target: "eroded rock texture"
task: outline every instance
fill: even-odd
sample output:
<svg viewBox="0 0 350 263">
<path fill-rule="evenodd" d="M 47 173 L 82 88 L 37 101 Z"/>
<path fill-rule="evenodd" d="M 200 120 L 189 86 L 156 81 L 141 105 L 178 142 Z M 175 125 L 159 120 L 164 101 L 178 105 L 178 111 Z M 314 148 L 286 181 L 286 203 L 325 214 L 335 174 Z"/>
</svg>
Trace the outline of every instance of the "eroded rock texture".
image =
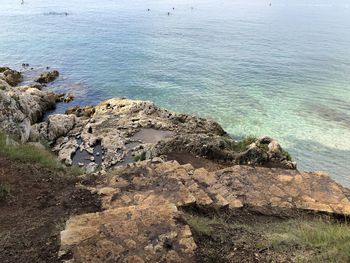
<svg viewBox="0 0 350 263">
<path fill-rule="evenodd" d="M 73 108 L 67 111 L 68 116 L 76 115 L 75 124 L 68 131 L 65 126 L 58 130 L 65 130 L 64 134 L 58 131 L 57 127 L 50 126 L 50 118 L 47 124 L 38 124 L 33 126 L 33 138 L 41 137 L 52 142 L 61 160 L 69 165 L 73 163 L 74 155 L 83 155 L 87 152 L 91 157 L 85 159 L 77 158 L 83 164 L 100 165 L 104 168 L 131 163 L 135 158 L 142 159 L 148 159 L 174 152 L 190 152 L 220 162 L 234 164 L 244 164 L 267 165 L 294 169 L 296 165 L 286 156 L 277 142 L 269 138 L 264 138 L 248 144 L 243 147 L 227 135 L 218 123 L 213 121 L 183 114 L 178 114 L 155 106 L 152 102 L 125 99 L 121 98 L 115 98 L 101 103 L 95 107 Z M 102 162 L 97 164 L 94 160 L 98 157 L 94 153 L 94 147 L 101 145 Z M 65 117 L 67 120 L 72 117 Z"/>
<path fill-rule="evenodd" d="M 330 179 L 327 175 L 319 173 L 303 173 L 293 170 L 243 166 L 239 165 L 211 172 L 203 168 L 194 169 L 191 164 L 181 165 L 175 161 L 164 162 L 157 158 L 152 161 L 138 162 L 116 170 L 112 170 L 98 176 L 104 179 L 102 183 L 95 186 L 90 186 L 90 190 L 101 195 L 104 211 L 100 213 L 85 214 L 71 218 L 61 236 L 61 255 L 71 254 L 70 262 L 194 262 L 196 246 L 190 229 L 182 218 L 181 206 L 196 206 L 219 209 L 239 209 L 244 206 L 264 208 L 300 209 L 350 215 L 350 202 L 346 194 L 347 190 Z"/>
<path fill-rule="evenodd" d="M 39 121 L 45 112 L 55 106 L 56 102 L 56 94 L 49 92 L 45 92 L 38 89 L 24 86 L 22 87 L 12 87 L 12 84 L 16 84 L 18 82 L 12 82 L 8 80 L 9 75 L 3 77 L 0 72 L 0 119 L 1 129 L 2 129 L 23 142 L 27 141 L 30 135 L 31 125 Z M 21 75 L 17 71 L 14 75 Z M 16 77 L 12 77 L 13 78 L 17 79 Z M 9 71 L 7 70 L 3 72 Z"/>
</svg>

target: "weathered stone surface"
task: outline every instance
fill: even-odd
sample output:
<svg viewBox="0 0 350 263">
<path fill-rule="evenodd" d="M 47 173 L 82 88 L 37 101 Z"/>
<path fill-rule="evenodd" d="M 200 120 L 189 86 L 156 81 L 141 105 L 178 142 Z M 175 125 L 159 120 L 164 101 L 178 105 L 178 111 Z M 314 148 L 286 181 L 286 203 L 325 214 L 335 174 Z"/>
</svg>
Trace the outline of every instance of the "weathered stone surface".
<svg viewBox="0 0 350 263">
<path fill-rule="evenodd" d="M 40 120 L 44 113 L 55 106 L 55 97 L 53 93 L 40 91 L 41 90 L 29 88 L 22 91 L 20 88 L 6 87 L 6 89 L 0 89 L 0 118 L 1 128 L 23 142 L 27 141 L 30 134 L 31 124 L 33 124 Z"/>
<path fill-rule="evenodd" d="M 191 231 L 181 218 L 181 206 L 197 205 L 202 207 L 236 209 L 246 206 L 261 208 L 301 209 L 350 215 L 350 202 L 347 196 L 348 190 L 337 184 L 326 175 L 318 173 L 303 173 L 293 170 L 243 166 L 239 165 L 215 171 L 209 172 L 202 168 L 196 170 L 190 165 L 181 165 L 175 161 L 163 162 L 157 158 L 157 161 L 145 161 L 132 164 L 99 175 L 103 182 L 90 190 L 101 195 L 104 212 L 100 213 L 82 215 L 71 218 L 61 236 L 62 253 L 72 252 L 74 262 L 93 262 L 98 259 L 124 262 L 134 256 L 141 262 L 186 262 L 193 262 L 195 254 L 196 245 L 193 241 Z M 106 244 L 102 247 L 98 245 L 96 249 L 95 244 Z M 165 261 L 170 258 L 174 261 Z"/>
<path fill-rule="evenodd" d="M 135 155 L 144 155 L 146 159 L 152 157 L 148 150 L 159 141 L 170 137 L 178 133 L 205 133 L 221 135 L 225 134 L 222 128 L 215 122 L 183 114 L 177 114 L 161 108 L 156 107 L 153 103 L 145 101 L 131 100 L 120 98 L 116 98 L 101 103 L 95 107 L 76 107 L 67 111 L 67 113 L 74 114 L 82 121 L 71 130 L 66 136 L 69 137 L 75 136 L 77 141 L 81 139 L 81 149 L 87 149 L 91 152 L 97 144 L 101 144 L 103 158 L 102 167 L 106 168 L 127 162 L 133 161 Z M 59 153 L 61 150 L 56 144 L 55 147 Z"/>
<path fill-rule="evenodd" d="M 51 71 L 47 72 L 41 74 L 35 81 L 42 84 L 43 83 L 48 83 L 53 81 L 58 78 L 59 74 L 60 73 L 56 70 Z"/>
<path fill-rule="evenodd" d="M 81 142 L 81 148 L 92 152 L 97 143 L 101 145 L 103 158 L 102 163 L 103 168 L 129 163 L 135 159 L 150 159 L 174 152 L 187 152 L 220 162 L 230 164 L 241 164 L 264 165 L 295 169 L 296 165 L 287 157 L 277 142 L 269 138 L 263 138 L 242 149 L 237 149 L 237 142 L 230 138 L 216 122 L 184 114 L 178 114 L 155 106 L 152 102 L 125 99 L 121 98 L 115 98 L 101 103 L 95 107 L 77 107 L 69 109 L 66 113 L 76 115 L 79 119 L 84 120 L 67 134 L 68 137 L 76 136 Z M 59 153 L 60 149 L 56 144 L 55 148 Z"/>
<path fill-rule="evenodd" d="M 239 142 L 237 142 L 228 136 L 221 136 L 210 134 L 180 134 L 167 140 L 161 141 L 154 146 L 151 151 L 151 156 L 155 156 L 166 155 L 167 153 L 180 152 L 192 153 L 192 154 L 223 163 L 234 164 L 241 164 L 256 165 L 289 169 L 296 169 L 296 163 L 292 161 L 288 155 L 283 150 L 276 140 L 265 137 L 259 139 L 242 149 L 238 149 Z"/>
<path fill-rule="evenodd" d="M 157 196 L 155 197 L 149 196 L 148 200 L 136 205 L 110 209 L 100 213 L 80 215 L 72 218 L 67 222 L 66 229 L 61 234 L 61 255 L 68 253 L 72 253 L 73 257 L 70 262 L 184 262 L 193 262 L 196 245 L 191 235 L 190 229 L 185 225 L 176 219 L 178 211 L 175 205 L 168 202 Z"/>
</svg>

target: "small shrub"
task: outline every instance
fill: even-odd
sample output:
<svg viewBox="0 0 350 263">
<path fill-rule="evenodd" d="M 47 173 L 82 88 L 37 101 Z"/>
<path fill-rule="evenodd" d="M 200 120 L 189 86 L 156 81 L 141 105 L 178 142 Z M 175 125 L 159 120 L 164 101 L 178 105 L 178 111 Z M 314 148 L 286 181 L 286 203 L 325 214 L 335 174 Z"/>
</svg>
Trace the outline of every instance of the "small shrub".
<svg viewBox="0 0 350 263">
<path fill-rule="evenodd" d="M 282 155 L 286 157 L 286 160 L 291 161 L 292 159 L 290 154 L 288 153 L 290 152 L 285 151 L 287 150 L 282 149 Z"/>
<path fill-rule="evenodd" d="M 254 143 L 257 139 L 257 138 L 253 136 L 249 136 L 245 138 L 244 138 L 241 140 L 234 143 L 233 147 L 232 147 L 234 151 L 239 152 L 245 151 L 250 144 Z"/>
<path fill-rule="evenodd" d="M 144 161 L 146 158 L 146 152 L 142 152 L 142 153 L 134 157 L 134 161 L 136 162 L 140 161 Z"/>
</svg>

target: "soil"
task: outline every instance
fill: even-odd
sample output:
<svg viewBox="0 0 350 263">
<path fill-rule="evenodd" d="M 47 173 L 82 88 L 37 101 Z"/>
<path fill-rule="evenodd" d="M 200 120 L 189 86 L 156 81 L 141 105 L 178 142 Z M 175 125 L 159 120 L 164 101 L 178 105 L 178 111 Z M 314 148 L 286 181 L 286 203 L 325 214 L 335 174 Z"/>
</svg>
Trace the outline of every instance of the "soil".
<svg viewBox="0 0 350 263">
<path fill-rule="evenodd" d="M 166 154 L 167 158 L 167 160 L 176 160 L 179 164 L 183 165 L 186 164 L 190 164 L 196 169 L 200 168 L 204 168 L 209 171 L 214 171 L 228 167 L 228 165 L 223 164 L 210 160 L 200 157 L 194 155 L 190 153 L 182 152 L 172 152 Z"/>
<path fill-rule="evenodd" d="M 75 186 L 78 180 L 72 176 L 42 168 L 33 165 L 10 161 L 0 156 L 0 185 L 6 186 L 10 191 L 9 197 L 5 200 L 0 201 L 0 262 L 4 263 L 21 262 L 44 262 L 48 263 L 55 262 L 62 262 L 58 259 L 59 241 L 59 233 L 64 227 L 66 221 L 71 215 L 99 211 L 101 210 L 101 203 L 97 196 L 92 194 L 86 190 L 80 189 Z"/>
</svg>

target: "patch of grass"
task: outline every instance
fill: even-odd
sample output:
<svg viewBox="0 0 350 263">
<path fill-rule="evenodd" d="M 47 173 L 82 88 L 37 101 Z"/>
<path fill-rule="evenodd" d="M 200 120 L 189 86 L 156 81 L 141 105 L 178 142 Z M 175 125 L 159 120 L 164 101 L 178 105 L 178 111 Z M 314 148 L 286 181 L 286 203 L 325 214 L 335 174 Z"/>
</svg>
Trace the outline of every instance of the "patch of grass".
<svg viewBox="0 0 350 263">
<path fill-rule="evenodd" d="M 0 184 L 0 203 L 5 201 L 9 199 L 11 196 L 11 190 L 9 186 L 8 185 Z"/>
<path fill-rule="evenodd" d="M 211 224 L 213 224 L 213 220 L 210 220 L 209 218 L 194 216 L 187 221 L 188 224 L 194 232 L 198 233 L 197 234 L 210 236 L 213 230 Z"/>
<path fill-rule="evenodd" d="M 286 158 L 286 160 L 291 161 L 292 161 L 291 155 L 289 154 L 290 153 L 285 150 L 283 148 L 282 151 L 283 156 L 287 157 Z"/>
<path fill-rule="evenodd" d="M 235 248 L 244 246 L 244 244 L 251 244 L 252 247 L 255 247 L 255 242 L 256 234 L 252 233 L 249 226 L 240 224 L 237 222 L 227 222 L 226 215 L 209 214 L 207 215 L 191 215 L 187 214 L 186 222 L 190 227 L 194 238 L 198 246 L 197 255 L 199 258 L 199 262 L 208 263 L 223 263 L 232 262 L 228 259 Z M 248 259 L 246 262 L 253 262 Z"/>
<path fill-rule="evenodd" d="M 146 152 L 142 152 L 141 154 L 135 156 L 134 159 L 135 162 L 142 161 L 144 161 L 146 158 Z"/>
<path fill-rule="evenodd" d="M 308 249 L 314 251 L 308 257 L 303 259 L 302 262 L 330 262 L 345 263 L 350 262 L 350 225 L 343 223 L 333 222 L 321 220 L 302 221 L 294 220 L 290 220 L 285 222 L 270 225 L 267 229 L 263 226 L 266 237 L 266 242 L 264 246 L 277 250 L 287 251 L 301 249 Z"/>
<path fill-rule="evenodd" d="M 246 150 L 248 146 L 256 141 L 258 139 L 254 136 L 247 136 L 241 140 L 234 143 L 233 147 L 232 147 L 234 151 L 238 152 L 242 152 Z"/>
<path fill-rule="evenodd" d="M 6 143 L 6 134 L 0 130 L 0 155 L 12 160 L 39 165 L 41 167 L 47 168 L 53 170 L 64 171 L 71 175 L 77 175 L 82 174 L 83 170 L 76 166 L 68 167 L 61 163 L 53 153 L 49 149 L 36 147 L 32 145 L 28 144 L 8 145 Z"/>
</svg>

